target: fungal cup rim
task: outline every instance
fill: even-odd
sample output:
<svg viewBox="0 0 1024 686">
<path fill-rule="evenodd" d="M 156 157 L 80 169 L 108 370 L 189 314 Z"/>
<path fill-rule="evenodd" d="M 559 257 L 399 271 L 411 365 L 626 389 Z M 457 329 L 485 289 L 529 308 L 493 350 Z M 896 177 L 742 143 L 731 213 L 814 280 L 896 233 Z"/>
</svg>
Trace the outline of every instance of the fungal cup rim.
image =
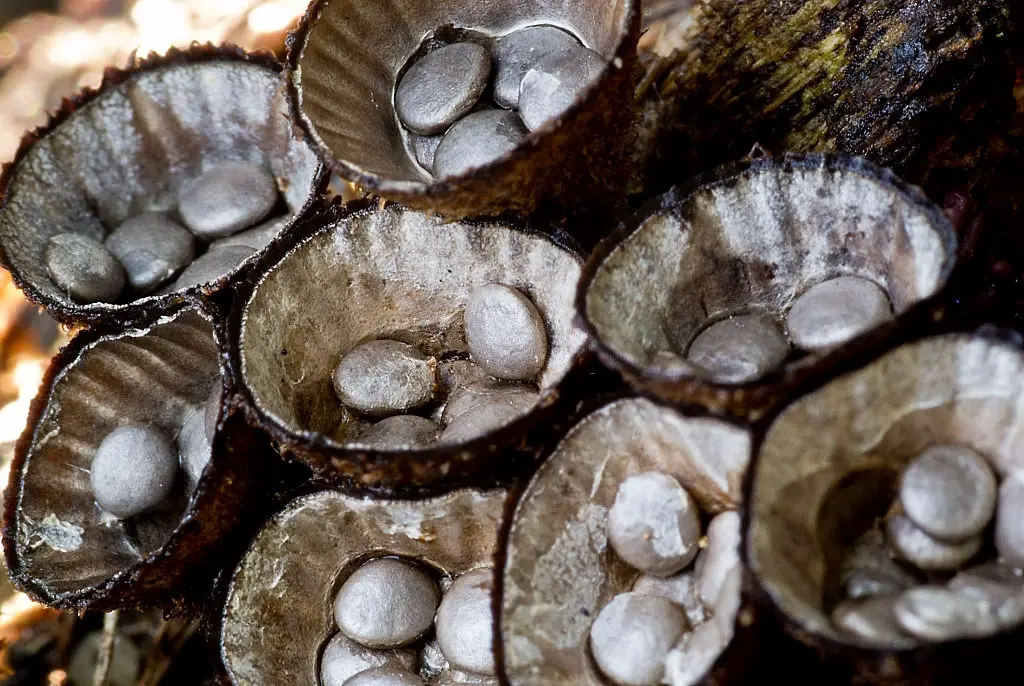
<svg viewBox="0 0 1024 686">
<path fill-rule="evenodd" d="M 173 47 L 163 54 L 153 52 L 143 57 L 133 57 L 123 68 L 107 67 L 97 87 L 85 87 L 63 100 L 59 109 L 50 113 L 45 123 L 24 134 L 14 158 L 0 169 L 0 214 L 9 210 L 10 187 L 20 171 L 22 164 L 34 146 L 72 119 L 79 111 L 135 78 L 160 70 L 219 62 L 253 66 L 268 70 L 283 84 L 284 65 L 266 50 L 250 51 L 232 43 L 219 44 L 194 42 L 186 48 Z M 92 303 L 64 302 L 42 293 L 23 275 L 0 244 L 0 263 L 9 272 L 18 288 L 62 323 L 96 326 L 112 321 L 141 325 L 167 307 L 221 290 L 225 284 L 245 274 L 253 267 L 258 251 L 214 283 L 220 286 L 210 290 L 207 284 L 198 284 L 163 295 L 152 293 L 121 303 L 97 302 Z M 311 184 L 302 207 L 293 212 L 289 221 L 279 232 L 279 237 L 292 229 L 319 201 L 329 184 L 330 176 L 322 159 L 313 147 L 309 146 L 315 157 L 315 168 L 311 177 Z M 290 119 L 291 125 L 298 131 L 298 123 Z"/>
<path fill-rule="evenodd" d="M 374 193 L 387 197 L 421 198 L 429 202 L 449 195 L 464 183 L 509 175 L 536 151 L 541 141 L 576 121 L 595 92 L 606 86 L 616 71 L 624 67 L 631 52 L 635 53 L 631 40 L 634 28 L 639 28 L 641 11 L 639 0 L 623 0 L 622 20 L 615 28 L 616 39 L 611 57 L 602 54 L 605 66 L 600 75 L 581 92 L 570 108 L 535 131 L 529 131 L 526 137 L 513 149 L 487 164 L 450 177 L 425 178 L 418 181 L 390 179 L 362 169 L 356 164 L 339 156 L 326 144 L 304 107 L 302 76 L 302 62 L 315 26 L 332 0 L 313 0 L 296 28 L 289 33 L 286 42 L 285 74 L 292 117 L 326 166 L 343 178 Z M 393 113 L 393 95 L 388 108 Z"/>
<path fill-rule="evenodd" d="M 345 203 L 337 199 L 321 211 L 306 218 L 293 234 L 261 256 L 253 274 L 238 287 L 227 321 L 230 367 L 238 393 L 251 422 L 265 430 L 287 452 L 298 455 L 304 462 L 303 454 L 312 454 L 329 464 L 335 460 L 350 464 L 359 464 L 364 468 L 409 464 L 436 465 L 460 455 L 476 457 L 496 447 L 508 446 L 535 426 L 556 407 L 566 385 L 579 370 L 586 368 L 591 355 L 586 340 L 574 352 L 563 376 L 547 389 L 541 389 L 537 404 L 529 411 L 497 429 L 465 442 L 448 444 L 436 443 L 424 449 L 380 449 L 353 443 L 341 443 L 320 432 L 307 429 L 297 430 L 265 407 L 248 381 L 243 353 L 249 309 L 265 281 L 298 250 L 322 234 L 334 230 L 347 220 L 391 209 L 421 213 L 398 204 L 369 197 Z M 564 233 L 545 233 L 531 226 L 529 220 L 509 217 L 483 217 L 451 222 L 471 227 L 500 224 L 527 237 L 540 239 L 561 250 L 582 268 L 583 260 L 573 239 Z M 424 484 L 399 484 L 394 489 L 375 481 L 361 483 L 361 488 L 383 488 L 389 495 L 393 489 L 405 493 L 407 488 L 426 493 L 452 484 L 447 478 L 431 481 L 430 489 L 423 491 Z M 317 470 L 320 477 L 331 474 L 330 466 Z M 354 487 L 350 481 L 344 481 L 345 487 Z M 473 474 L 480 474 L 480 469 L 472 468 Z M 482 476 L 490 472 L 484 468 Z"/>
<path fill-rule="evenodd" d="M 577 324 L 585 331 L 597 355 L 605 365 L 622 376 L 637 392 L 674 405 L 684 404 L 721 410 L 729 414 L 757 419 L 774 406 L 782 395 L 814 383 L 816 377 L 832 377 L 852 360 L 870 359 L 912 322 L 930 320 L 935 309 L 943 301 L 947 286 L 957 264 L 957 238 L 955 230 L 943 211 L 917 186 L 903 180 L 892 171 L 859 157 L 830 153 L 787 153 L 777 156 L 754 154 L 703 173 L 647 201 L 598 243 L 584 266 L 575 300 Z M 854 174 L 893 189 L 903 201 L 923 214 L 941 242 L 944 252 L 935 292 L 911 304 L 900 314 L 827 352 L 809 354 L 791 361 L 755 380 L 736 384 L 717 382 L 694 375 L 678 375 L 640 365 L 606 342 L 588 311 L 588 300 L 591 288 L 607 259 L 626 241 L 641 231 L 646 220 L 659 215 L 677 215 L 679 207 L 700 193 L 712 188 L 726 188 L 748 175 L 791 170 L 821 170 Z"/>
</svg>

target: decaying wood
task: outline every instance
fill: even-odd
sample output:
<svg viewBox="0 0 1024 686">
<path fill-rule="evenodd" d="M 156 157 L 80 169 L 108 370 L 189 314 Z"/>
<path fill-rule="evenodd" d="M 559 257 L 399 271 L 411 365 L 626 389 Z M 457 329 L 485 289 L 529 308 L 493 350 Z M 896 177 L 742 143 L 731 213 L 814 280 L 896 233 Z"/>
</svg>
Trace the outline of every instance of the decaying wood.
<svg viewBox="0 0 1024 686">
<path fill-rule="evenodd" d="M 659 132 L 647 138 L 644 190 L 652 191 L 727 160 L 744 156 L 756 141 L 770 151 L 833 151 L 865 156 L 915 181 L 935 188 L 961 181 L 983 158 L 999 125 L 1004 125 L 1013 112 L 1013 71 L 1009 55 L 1008 10 L 1004 0 L 943 0 L 903 2 L 881 0 L 705 0 L 694 8 L 694 26 L 682 51 L 674 55 L 643 98 L 645 127 Z"/>
</svg>

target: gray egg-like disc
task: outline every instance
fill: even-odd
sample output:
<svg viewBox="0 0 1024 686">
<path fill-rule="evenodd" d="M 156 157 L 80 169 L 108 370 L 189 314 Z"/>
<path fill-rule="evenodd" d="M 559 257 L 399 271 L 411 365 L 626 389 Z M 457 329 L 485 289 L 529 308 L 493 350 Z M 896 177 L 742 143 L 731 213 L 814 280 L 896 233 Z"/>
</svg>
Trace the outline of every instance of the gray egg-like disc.
<svg viewBox="0 0 1024 686">
<path fill-rule="evenodd" d="M 627 477 L 619 486 L 614 503 L 609 510 L 607 520 L 609 543 L 620 558 L 640 571 L 663 577 L 676 573 L 688 565 L 697 555 L 702 534 L 697 505 L 675 478 L 658 472 L 647 472 Z"/>
<path fill-rule="evenodd" d="M 667 655 L 689 626 L 684 610 L 665 598 L 624 592 L 616 596 L 601 610 L 591 626 L 589 643 L 594 660 L 602 673 L 616 683 L 637 686 L 653 686 L 661 683 Z"/>
<path fill-rule="evenodd" d="M 775 322 L 763 315 L 737 315 L 717 322 L 704 329 L 692 342 L 687 353 L 687 360 L 706 371 L 714 381 L 721 383 L 745 383 L 758 379 L 782 364 L 789 353 L 789 343 Z"/>
<path fill-rule="evenodd" d="M 361 433 L 358 438 L 358 443 L 370 445 L 379 450 L 388 449 L 414 449 L 424 447 L 436 441 L 439 431 L 438 425 L 431 421 L 422 417 L 414 415 L 396 415 L 379 421 Z"/>
<path fill-rule="evenodd" d="M 234 245 L 211 249 L 190 264 L 179 276 L 167 291 L 172 292 L 198 285 L 214 282 L 224 277 L 239 266 L 256 252 L 253 248 L 242 245 Z"/>
<path fill-rule="evenodd" d="M 205 407 L 189 407 L 185 413 L 178 437 L 178 444 L 181 468 L 185 471 L 190 490 L 195 487 L 203 470 L 210 461 L 212 453 L 212 447 L 206 431 L 205 418 Z"/>
<path fill-rule="evenodd" d="M 867 568 L 863 568 L 850 571 L 843 576 L 843 584 L 847 597 L 851 599 L 863 598 L 881 595 L 896 595 L 913 586 L 916 580 L 904 573 L 891 574 L 883 570 Z"/>
<path fill-rule="evenodd" d="M 888 296 L 882 288 L 870 280 L 854 276 L 842 276 L 814 285 L 794 302 L 786 318 L 787 333 L 794 345 L 806 351 L 817 352 L 832 349 L 876 327 L 892 317 L 892 309 Z"/>
<path fill-rule="evenodd" d="M 383 558 L 364 563 L 344 582 L 334 602 L 335 619 L 340 630 L 357 643 L 370 648 L 398 648 L 418 640 L 431 628 L 440 598 L 436 584 L 423 570 L 411 563 L 391 558 Z"/>
<path fill-rule="evenodd" d="M 433 173 L 435 155 L 438 147 L 443 139 L 443 135 L 423 136 L 415 134 L 410 134 L 410 141 L 414 156 L 419 165 L 428 171 Z"/>
<path fill-rule="evenodd" d="M 494 675 L 495 667 L 493 645 L 492 579 L 493 569 L 477 569 L 466 573 L 456 579 L 445 593 L 436 615 L 436 630 L 438 643 L 442 652 L 451 665 L 458 669 L 482 675 Z"/>
<path fill-rule="evenodd" d="M 425 682 L 421 678 L 410 671 L 402 670 L 391 667 L 381 667 L 358 673 L 346 682 L 344 686 L 423 686 Z"/>
<path fill-rule="evenodd" d="M 553 26 L 533 26 L 509 33 L 496 42 L 493 50 L 494 72 L 494 99 L 500 106 L 510 109 L 516 109 L 519 105 L 521 83 L 526 73 L 543 59 L 554 53 L 565 52 L 582 47 L 579 41 L 569 33 Z"/>
<path fill-rule="evenodd" d="M 702 681 L 713 666 L 715 662 L 728 645 L 731 636 L 724 634 L 716 621 L 706 621 L 683 635 L 679 642 L 667 656 L 665 667 L 665 680 L 661 683 L 667 683 L 673 686 L 694 686 Z"/>
<path fill-rule="evenodd" d="M 76 301 L 87 303 L 116 301 L 124 289 L 126 278 L 125 270 L 112 253 L 101 243 L 83 235 L 72 233 L 64 233 L 52 237 L 48 242 L 45 253 L 45 262 L 48 273 L 58 287 Z"/>
<path fill-rule="evenodd" d="M 466 304 L 464 314 L 465 331 L 469 352 L 474 362 L 494 377 L 506 380 L 526 380 L 535 377 L 543 371 L 548 355 L 548 339 L 543 317 L 530 299 L 516 289 L 502 284 L 488 284 L 474 289 Z"/>
<path fill-rule="evenodd" d="M 741 533 L 741 523 L 739 514 L 735 511 L 726 511 L 716 516 L 709 524 L 706 532 L 707 546 L 699 555 L 696 567 L 698 586 L 698 596 L 705 607 L 711 607 L 716 604 L 728 577 L 731 572 L 740 565 L 739 552 Z"/>
<path fill-rule="evenodd" d="M 642 575 L 635 581 L 631 591 L 643 595 L 653 595 L 665 598 L 684 608 L 689 622 L 692 626 L 696 626 L 704 622 L 707 618 L 707 612 L 700 600 L 697 593 L 697 580 L 694 572 L 688 571 L 672 576 L 663 578 L 650 575 Z"/>
<path fill-rule="evenodd" d="M 995 528 L 995 545 L 1001 557 L 1009 564 L 1018 568 L 1024 568 L 1024 475 L 1011 475 L 1006 478 L 1000 486 L 998 493 L 998 503 Z"/>
<path fill-rule="evenodd" d="M 899 492 L 900 500 L 907 516 L 919 527 L 935 538 L 950 542 L 963 541 L 980 533 L 990 522 L 995 511 L 997 485 L 994 473 L 986 460 L 970 449 L 956 446 L 933 446 L 908 464 L 902 475 Z"/>
<path fill-rule="evenodd" d="M 487 86 L 491 70 L 490 56 L 485 48 L 475 43 L 462 42 L 450 44 L 430 52 L 411 66 L 400 79 L 395 94 L 396 113 L 403 125 L 415 133 L 426 136 L 442 132 L 472 110 Z"/>
<path fill-rule="evenodd" d="M 223 386 L 218 379 L 204 407 L 204 424 L 206 433 L 208 440 L 212 443 L 215 436 L 220 412 L 223 390 Z"/>
<path fill-rule="evenodd" d="M 341 633 L 336 633 L 328 643 L 321 658 L 320 672 L 321 686 L 343 686 L 355 675 L 375 668 L 388 667 L 404 671 L 410 671 L 415 668 L 417 656 L 414 650 L 376 650 L 364 647 Z"/>
<path fill-rule="evenodd" d="M 194 237 L 186 228 L 157 213 L 146 213 L 125 221 L 106 238 L 105 245 L 121 263 L 133 288 L 140 293 L 148 293 L 169 280 L 192 261 L 194 254 Z"/>
<path fill-rule="evenodd" d="M 354 410 L 369 416 L 384 417 L 408 412 L 430 402 L 437 385 L 436 361 L 424 355 L 410 345 L 396 341 L 380 339 L 359 344 L 343 356 L 333 375 L 333 382 L 336 393 L 343 403 Z"/>
<path fill-rule="evenodd" d="M 171 440 L 158 429 L 147 426 L 133 425 L 118 428 L 106 436 L 96 450 L 90 469 L 90 480 L 96 502 L 102 509 L 118 518 L 129 518 L 150 510 L 159 505 L 171 492 L 178 468 L 178 454 Z"/>
<path fill-rule="evenodd" d="M 244 246 L 258 252 L 268 246 L 281 232 L 288 225 L 289 217 L 277 217 L 252 228 L 214 241 L 210 245 L 210 251 L 222 248 L 234 246 Z"/>
<path fill-rule="evenodd" d="M 905 632 L 897 621 L 895 613 L 896 597 L 881 595 L 868 598 L 843 601 L 834 608 L 831 617 L 835 626 L 871 643 L 881 646 L 901 647 L 912 643 L 911 637 Z"/>
<path fill-rule="evenodd" d="M 941 586 L 920 586 L 904 592 L 898 599 L 894 607 L 894 614 L 899 625 L 906 632 L 921 639 L 939 642 L 969 637 L 989 636 L 1001 629 L 997 615 L 985 601 Z"/>
<path fill-rule="evenodd" d="M 183 185 L 178 194 L 178 212 L 187 227 L 197 236 L 206 240 L 211 240 L 233 234 L 256 225 L 275 207 L 278 197 L 278 190 L 274 176 L 261 165 L 247 162 L 226 162 L 210 168 L 197 178 Z"/>
<path fill-rule="evenodd" d="M 434 155 L 433 174 L 439 178 L 458 176 L 474 169 L 488 165 L 514 149 L 526 138 L 527 131 L 515 113 L 502 110 L 487 110 L 472 113 L 455 123 L 445 134 Z"/>
<path fill-rule="evenodd" d="M 903 558 L 924 571 L 940 571 L 956 569 L 975 556 L 981 548 L 983 541 L 980 535 L 953 543 L 941 541 L 931 536 L 917 526 L 907 517 L 896 515 L 886 520 L 886 529 L 888 540 L 895 551 Z"/>
<path fill-rule="evenodd" d="M 964 570 L 948 582 L 948 587 L 956 592 L 989 604 L 995 612 L 1001 626 L 1012 627 L 1024 622 L 1024 572 L 1004 564 L 991 563 Z"/>
<path fill-rule="evenodd" d="M 605 60 L 597 53 L 579 45 L 575 49 L 555 52 L 538 61 L 524 76 L 521 83 L 519 103 L 519 114 L 529 131 L 535 131 L 563 114 L 575 104 L 585 89 L 596 81 L 606 66 Z"/>
<path fill-rule="evenodd" d="M 894 560 L 891 550 L 881 531 L 873 528 L 867 531 L 854 542 L 840 567 L 840 581 L 844 586 L 848 597 L 853 599 L 877 595 L 896 595 L 918 583 L 918 579 Z"/>
<path fill-rule="evenodd" d="M 440 435 L 439 443 L 452 444 L 465 442 L 486 435 L 507 425 L 520 417 L 522 413 L 514 407 L 500 403 L 485 403 L 463 413 L 451 422 Z"/>
<path fill-rule="evenodd" d="M 442 416 L 442 423 L 447 425 L 466 412 L 480 406 L 494 403 L 508 405 L 521 414 L 527 413 L 535 406 L 539 399 L 539 395 L 537 391 L 527 386 L 510 384 L 506 386 L 497 387 L 493 386 L 468 386 L 456 389 L 451 392 L 446 402 Z"/>
</svg>

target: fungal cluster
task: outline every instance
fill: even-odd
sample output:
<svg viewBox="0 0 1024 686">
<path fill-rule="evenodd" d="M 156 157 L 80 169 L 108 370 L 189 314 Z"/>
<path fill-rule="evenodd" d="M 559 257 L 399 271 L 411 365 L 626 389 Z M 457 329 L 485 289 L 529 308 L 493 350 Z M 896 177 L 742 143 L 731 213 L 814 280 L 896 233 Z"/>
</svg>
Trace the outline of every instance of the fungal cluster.
<svg viewBox="0 0 1024 686">
<path fill-rule="evenodd" d="M 279 219 L 266 217 L 280 202 L 274 177 L 261 166 L 243 162 L 229 162 L 213 166 L 179 189 L 175 222 L 170 213 L 146 212 L 127 219 L 109 233 L 102 242 L 81 233 L 73 232 L 56 234 L 47 242 L 45 262 L 49 275 L 60 288 L 79 303 L 116 302 L 122 298 L 126 285 L 131 299 L 156 292 L 163 294 L 218 280 L 270 243 L 286 223 Z"/>
<path fill-rule="evenodd" d="M 607 518 L 609 544 L 619 557 L 641 573 L 630 592 L 617 594 L 598 614 L 590 630 L 590 650 L 600 671 L 615 683 L 627 686 L 653 686 L 667 682 L 677 686 L 695 685 L 730 642 L 740 601 L 741 570 L 739 566 L 740 522 L 736 511 L 723 512 L 712 519 L 703 538 L 697 505 L 683 487 L 672 477 L 658 472 L 647 472 L 629 477 L 621 483 Z M 696 558 L 694 569 L 686 571 Z"/>
<path fill-rule="evenodd" d="M 780 367 L 791 354 L 791 344 L 804 353 L 821 353 L 838 347 L 865 332 L 873 329 L 892 317 L 892 308 L 888 296 L 882 288 L 868 279 L 856 276 L 837 276 L 812 286 L 794 301 L 785 316 L 785 332 L 768 314 L 737 314 L 711 323 L 699 333 L 688 346 L 685 363 L 670 351 L 661 351 L 654 356 L 655 366 L 670 370 L 687 363 L 714 382 L 736 384 L 753 382 Z"/>
<path fill-rule="evenodd" d="M 1018 448 L 1024 427 L 1024 356 L 1020 339 L 952 321 L 950 298 L 958 236 L 947 216 L 919 189 L 865 159 L 829 154 L 753 155 L 692 178 L 645 178 L 690 112 L 676 89 L 688 80 L 680 64 L 637 54 L 642 9 L 632 0 L 563 2 L 315 0 L 290 41 L 287 65 L 229 48 L 195 47 L 113 72 L 30 139 L 0 180 L 0 256 L 29 295 L 67 323 L 88 327 L 56 358 L 17 450 L 5 503 L 5 555 L 15 585 L 58 608 L 105 610 L 159 604 L 174 612 L 203 614 L 227 681 L 238 686 L 552 686 L 695 686 L 700 683 L 964 683 L 977 655 L 1002 657 L 1024 631 L 1024 487 Z M 348 202 L 324 197 L 326 167 L 367 194 Z M 701 3 L 701 28 L 723 10 L 740 22 L 757 3 Z M 905 34 L 853 21 L 867 44 Z M 749 61 L 774 74 L 770 52 L 726 60 L 742 73 Z M 717 53 L 708 42 L 687 66 Z"/>
<path fill-rule="evenodd" d="M 453 357 L 440 361 L 399 340 L 378 339 L 361 343 L 344 354 L 333 374 L 333 387 L 348 411 L 334 435 L 342 439 L 383 449 L 417 449 L 438 442 L 445 444 L 463 443 L 494 431 L 528 412 L 538 402 L 537 378 L 544 369 L 549 355 L 545 322 L 531 300 L 513 287 L 491 282 L 473 289 L 463 311 L 463 333 L 470 360 Z M 417 411 L 426 412 L 428 416 L 410 414 Z"/>
<path fill-rule="evenodd" d="M 407 132 L 412 153 L 418 164 L 438 178 L 455 177 L 491 163 L 517 147 L 528 135 L 563 114 L 604 69 L 605 61 L 600 55 L 585 47 L 574 35 L 558 27 L 538 25 L 517 30 L 493 40 L 476 42 L 460 41 L 435 47 L 410 65 L 398 81 L 394 98 L 397 116 Z M 485 97 L 498 106 L 492 108 Z"/>
<path fill-rule="evenodd" d="M 495 671 L 491 640 L 492 628 L 491 599 L 493 570 L 485 568 L 470 570 L 454 579 L 443 577 L 441 585 L 416 563 L 398 558 L 379 558 L 362 564 L 342 583 L 334 602 L 334 614 L 339 632 L 328 643 L 321 658 L 320 686 L 413 686 L 425 684 L 418 671 L 432 677 L 444 669 L 467 674 L 474 683 L 484 683 Z M 433 637 L 428 644 L 426 636 L 432 631 Z"/>
<path fill-rule="evenodd" d="M 898 498 L 884 522 L 884 537 L 876 529 L 864 534 L 844 565 L 843 582 L 847 599 L 838 603 L 832 613 L 836 626 L 868 642 L 883 645 L 901 645 L 910 640 L 941 641 L 991 635 L 1024 623 L 1024 550 L 1021 537 L 1024 514 L 1024 488 L 1018 475 L 1007 473 L 1000 484 L 990 462 L 968 447 L 937 445 L 910 461 L 902 473 Z M 985 533 L 991 531 L 998 562 L 972 563 L 986 546 Z"/>
</svg>

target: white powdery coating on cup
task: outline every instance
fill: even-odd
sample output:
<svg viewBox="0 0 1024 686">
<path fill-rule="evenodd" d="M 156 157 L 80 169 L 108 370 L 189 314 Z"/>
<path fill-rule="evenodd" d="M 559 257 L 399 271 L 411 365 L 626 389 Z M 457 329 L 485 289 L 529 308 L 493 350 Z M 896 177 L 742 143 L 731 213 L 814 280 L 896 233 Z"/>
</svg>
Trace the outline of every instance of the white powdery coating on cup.
<svg viewBox="0 0 1024 686">
<path fill-rule="evenodd" d="M 173 444 L 161 431 L 153 427 L 136 425 L 120 427 L 106 436 L 97 449 L 90 468 L 90 479 L 96 501 L 102 509 L 119 518 L 127 518 L 140 514 L 157 506 L 168 496 L 174 484 L 178 466 L 178 456 Z"/>
<path fill-rule="evenodd" d="M 395 651 L 391 650 L 374 650 L 360 645 L 343 634 L 338 632 L 328 643 L 321 658 L 320 674 L 321 686 L 343 686 L 351 678 L 361 672 L 380 667 L 390 667 L 403 670 L 411 670 L 415 668 L 417 657 L 416 651 L 412 650 Z"/>
<path fill-rule="evenodd" d="M 422 637 L 432 626 L 439 599 L 437 586 L 425 572 L 413 564 L 392 558 L 384 558 L 365 563 L 346 580 L 339 591 L 334 603 L 335 616 L 339 629 L 354 641 L 371 648 L 395 648 L 404 646 Z"/>
<path fill-rule="evenodd" d="M 762 315 L 737 315 L 710 325 L 695 338 L 687 352 L 687 360 L 706 371 L 713 381 L 721 383 L 744 383 L 758 379 L 783 363 L 789 352 L 789 344 L 779 328 L 771 319 Z"/>
<path fill-rule="evenodd" d="M 697 506 L 685 489 L 673 477 L 657 472 L 647 472 L 629 477 L 620 484 L 613 504 L 608 513 L 608 541 L 620 558 L 641 571 L 660 576 L 668 576 L 681 570 L 695 558 L 698 552 L 701 533 Z"/>
<path fill-rule="evenodd" d="M 514 288 L 501 284 L 488 284 L 474 289 L 467 302 L 464 314 L 465 330 L 468 348 L 473 361 L 494 377 L 511 381 L 531 379 L 542 372 L 548 356 L 548 343 L 544 320 L 534 304 L 524 295 Z"/>
<path fill-rule="evenodd" d="M 492 599 L 493 569 L 476 569 L 458 577 L 444 595 L 436 616 L 436 634 L 441 651 L 452 666 L 458 669 L 485 675 L 495 675 L 494 655 L 492 642 L 494 621 L 492 609 Z"/>
<path fill-rule="evenodd" d="M 278 191 L 275 179 L 271 173 L 258 164 L 243 162 L 226 162 L 210 168 L 197 178 L 183 185 L 178 194 L 178 212 L 188 228 L 196 235 L 207 240 L 223 237 L 251 227 L 267 216 L 277 202 Z"/>
<path fill-rule="evenodd" d="M 992 519 L 996 505 L 996 478 L 988 462 L 972 450 L 957 446 L 933 446 L 909 463 L 902 475 L 899 492 L 900 500 L 906 514 L 916 525 L 935 538 L 952 542 L 962 541 L 980 533 Z"/>
<path fill-rule="evenodd" d="M 812 352 L 824 351 L 836 347 L 891 319 L 892 311 L 888 296 L 881 287 L 869 280 L 854 276 L 841 276 L 812 286 L 794 302 L 786 318 L 787 332 L 794 345 L 804 350 Z"/>
<path fill-rule="evenodd" d="M 897 622 L 904 631 L 925 640 L 946 641 L 960 638 L 990 636 L 1001 629 L 998 617 L 991 607 L 984 601 L 945 587 L 928 585 L 915 588 L 904 592 L 895 603 L 894 612 Z"/>
<path fill-rule="evenodd" d="M 437 385 L 435 359 L 427 357 L 411 346 L 394 340 L 375 340 L 358 345 L 343 356 L 333 376 L 334 387 L 338 396 L 344 404 L 357 411 L 370 416 L 387 416 L 406 413 L 429 402 Z"/>
<path fill-rule="evenodd" d="M 632 593 L 624 593 L 617 596 L 600 611 L 591 628 L 590 645 L 592 655 L 602 673 L 617 683 L 626 686 L 643 686 L 659 684 L 664 674 L 666 656 L 689 626 L 683 609 L 663 598 Z"/>
<path fill-rule="evenodd" d="M 929 535 L 913 523 L 909 518 L 897 515 L 889 518 L 886 522 L 886 531 L 888 539 L 893 548 L 899 555 L 919 568 L 926 571 L 953 570 L 966 562 L 977 554 L 981 548 L 983 541 L 979 535 L 954 543 L 943 542 Z"/>
</svg>

